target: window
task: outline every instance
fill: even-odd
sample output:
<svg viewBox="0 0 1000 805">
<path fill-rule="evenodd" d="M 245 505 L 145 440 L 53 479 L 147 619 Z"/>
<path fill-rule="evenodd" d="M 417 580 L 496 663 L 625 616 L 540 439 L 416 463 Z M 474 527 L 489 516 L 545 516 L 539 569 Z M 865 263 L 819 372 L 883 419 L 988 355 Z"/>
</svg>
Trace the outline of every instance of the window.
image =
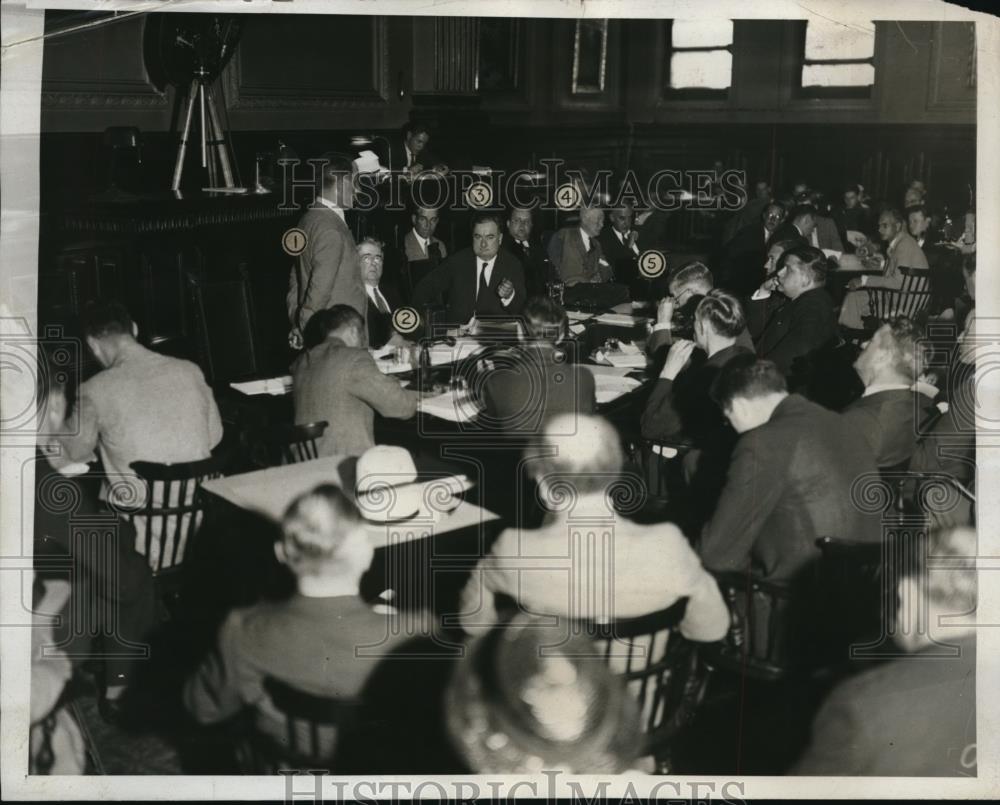
<svg viewBox="0 0 1000 805">
<path fill-rule="evenodd" d="M 800 94 L 804 97 L 870 98 L 875 78 L 874 56 L 875 42 L 875 27 L 873 22 L 844 24 L 823 20 L 810 20 L 803 25 L 802 33 Z"/>
<path fill-rule="evenodd" d="M 519 55 L 521 36 L 521 20 L 514 18 L 480 18 L 478 29 L 478 68 L 476 78 L 476 89 L 481 93 L 509 92 L 519 89 Z"/>
<path fill-rule="evenodd" d="M 700 19 L 696 20 L 666 20 L 666 57 L 664 91 L 664 97 L 702 98 L 707 99 L 727 97 L 732 77 L 732 58 L 733 24 L 731 20 Z"/>
<path fill-rule="evenodd" d="M 591 94 L 604 93 L 605 87 L 608 40 L 608 19 L 581 19 L 576 22 L 574 45 L 574 53 L 571 94 Z"/>
</svg>

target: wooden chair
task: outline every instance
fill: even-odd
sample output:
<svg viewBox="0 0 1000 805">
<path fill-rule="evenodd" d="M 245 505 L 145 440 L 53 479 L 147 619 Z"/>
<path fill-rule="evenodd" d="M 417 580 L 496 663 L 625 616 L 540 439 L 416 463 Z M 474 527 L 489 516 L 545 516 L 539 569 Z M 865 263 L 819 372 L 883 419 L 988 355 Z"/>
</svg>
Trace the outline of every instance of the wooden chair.
<svg viewBox="0 0 1000 805">
<path fill-rule="evenodd" d="M 209 458 L 197 461 L 172 464 L 162 464 L 151 462 L 133 462 L 131 468 L 146 484 L 145 501 L 139 509 L 121 511 L 123 515 L 129 518 L 136 528 L 138 551 L 145 555 L 161 593 L 170 598 L 176 597 L 178 574 L 191 547 L 191 539 L 198 531 L 203 518 L 204 506 L 201 485 L 205 480 L 221 477 L 228 467 L 229 455 L 227 451 L 218 451 Z"/>
<path fill-rule="evenodd" d="M 798 611 L 796 598 L 791 585 L 765 581 L 743 572 L 724 572 L 715 574 L 720 590 L 729 608 L 732 620 L 729 631 L 721 642 L 704 647 L 703 653 L 710 667 L 719 668 L 752 678 L 765 681 L 779 680 L 798 670 L 802 659 L 796 645 L 795 617 L 806 617 L 805 613 Z"/>
<path fill-rule="evenodd" d="M 247 772 L 275 774 L 283 770 L 299 769 L 334 771 L 332 767 L 339 735 L 357 722 L 361 703 L 356 700 L 329 698 L 309 694 L 294 688 L 272 677 L 264 679 L 265 691 L 284 721 L 284 735 L 281 739 L 252 727 L 238 749 L 240 763 Z"/>
<path fill-rule="evenodd" d="M 647 439 L 636 439 L 626 447 L 631 462 L 637 469 L 646 487 L 647 501 L 636 518 L 641 521 L 656 518 L 667 512 L 671 500 L 683 486 L 683 472 L 681 464 L 685 455 L 692 449 L 692 444 L 685 442 L 666 442 Z"/>
<path fill-rule="evenodd" d="M 283 424 L 272 427 L 265 435 L 265 441 L 272 464 L 293 464 L 318 458 L 318 448 L 317 441 L 322 438 L 328 425 L 326 420 L 311 423 L 296 425 Z"/>
<path fill-rule="evenodd" d="M 868 293 L 871 315 L 866 323 L 866 330 L 875 330 L 882 322 L 900 316 L 911 318 L 915 317 L 926 309 L 931 300 L 930 269 L 900 266 L 898 270 L 904 279 L 899 289 L 881 288 L 868 288 Z"/>
<path fill-rule="evenodd" d="M 628 689 L 637 700 L 644 732 L 644 755 L 653 757 L 660 773 L 669 772 L 671 743 L 684 726 L 690 724 L 703 698 L 709 676 L 698 654 L 698 645 L 682 637 L 676 630 L 685 613 L 688 599 L 683 598 L 667 609 L 637 617 L 617 619 L 609 622 L 578 621 L 576 627 L 591 637 L 604 660 L 613 672 L 623 678 Z"/>
</svg>

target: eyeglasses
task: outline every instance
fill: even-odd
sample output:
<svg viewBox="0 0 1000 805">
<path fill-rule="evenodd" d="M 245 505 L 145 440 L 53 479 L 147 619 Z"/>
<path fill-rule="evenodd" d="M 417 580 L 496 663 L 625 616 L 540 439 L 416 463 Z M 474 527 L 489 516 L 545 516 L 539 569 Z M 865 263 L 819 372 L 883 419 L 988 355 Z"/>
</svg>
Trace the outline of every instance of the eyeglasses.
<svg viewBox="0 0 1000 805">
<path fill-rule="evenodd" d="M 380 254 L 365 253 L 365 254 L 360 255 L 360 260 L 368 262 L 384 262 L 384 256 Z"/>
</svg>

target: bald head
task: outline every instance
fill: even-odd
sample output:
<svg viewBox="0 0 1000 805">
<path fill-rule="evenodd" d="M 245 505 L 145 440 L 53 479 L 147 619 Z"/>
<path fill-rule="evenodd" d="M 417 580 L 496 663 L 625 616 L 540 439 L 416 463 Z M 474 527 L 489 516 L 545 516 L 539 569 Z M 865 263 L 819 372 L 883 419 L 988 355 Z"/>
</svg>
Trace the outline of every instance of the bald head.
<svg viewBox="0 0 1000 805">
<path fill-rule="evenodd" d="M 606 420 L 600 417 L 574 414 L 564 414 L 551 417 L 532 452 L 532 476 L 539 484 L 544 479 L 568 483 L 581 495 L 600 493 L 620 474 L 624 462 L 624 458 L 618 434 Z"/>
</svg>

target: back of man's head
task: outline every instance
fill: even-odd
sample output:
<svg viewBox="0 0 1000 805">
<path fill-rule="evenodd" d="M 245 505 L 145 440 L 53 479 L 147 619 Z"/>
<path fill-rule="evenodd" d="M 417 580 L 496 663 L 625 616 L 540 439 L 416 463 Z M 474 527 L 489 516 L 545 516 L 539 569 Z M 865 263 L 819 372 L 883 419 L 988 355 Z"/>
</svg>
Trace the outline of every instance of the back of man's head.
<svg viewBox="0 0 1000 805">
<path fill-rule="evenodd" d="M 735 398 L 753 399 L 787 392 L 787 384 L 784 376 L 773 362 L 766 360 L 759 360 L 750 354 L 739 356 L 729 361 L 716 378 L 711 391 L 712 398 L 725 410 Z"/>
<path fill-rule="evenodd" d="M 354 167 L 352 158 L 348 155 L 341 152 L 329 151 L 321 155 L 322 165 L 323 186 L 324 190 L 339 184 L 344 178 L 351 178 Z"/>
<path fill-rule="evenodd" d="M 547 296 L 535 296 L 528 299 L 523 310 L 523 318 L 526 337 L 530 340 L 554 343 L 561 341 L 565 337 L 568 326 L 568 317 L 564 309 Z"/>
<path fill-rule="evenodd" d="M 923 371 L 921 339 L 923 334 L 920 325 L 909 318 L 900 316 L 894 318 L 878 329 L 858 360 L 862 380 L 867 383 L 900 381 L 912 384 Z"/>
<path fill-rule="evenodd" d="M 330 308 L 318 311 L 311 316 L 303 331 L 303 342 L 305 350 L 309 350 L 327 340 L 330 336 L 352 331 L 360 332 L 364 325 L 363 317 L 353 307 L 346 305 L 336 305 Z"/>
<path fill-rule="evenodd" d="M 727 338 L 736 338 L 742 333 L 746 326 L 746 320 L 741 304 L 736 297 L 720 289 L 713 289 L 701 299 L 695 312 L 695 318 L 713 330 L 717 335 Z"/>
<path fill-rule="evenodd" d="M 88 304 L 81 315 L 82 333 L 87 338 L 99 340 L 124 336 L 130 338 L 134 337 L 134 326 L 133 321 L 126 307 L 116 300 L 100 300 Z"/>
<path fill-rule="evenodd" d="M 559 414 L 549 420 L 536 444 L 527 453 L 532 476 L 539 484 L 551 489 L 569 485 L 580 496 L 603 493 L 619 476 L 624 462 L 624 456 L 618 435 L 613 426 L 601 417 L 581 414 Z"/>
<path fill-rule="evenodd" d="M 346 541 L 358 528 L 361 523 L 360 515 L 353 503 L 339 488 L 331 484 L 323 484 L 301 495 L 290 504 L 282 519 L 282 550 L 279 555 L 297 577 L 334 575 L 347 560 L 342 551 Z"/>
<path fill-rule="evenodd" d="M 689 287 L 694 293 L 707 294 L 714 286 L 714 278 L 709 268 L 699 261 L 694 261 L 681 266 L 670 279 L 670 288 L 672 295 L 677 296 L 679 291 Z"/>
</svg>

